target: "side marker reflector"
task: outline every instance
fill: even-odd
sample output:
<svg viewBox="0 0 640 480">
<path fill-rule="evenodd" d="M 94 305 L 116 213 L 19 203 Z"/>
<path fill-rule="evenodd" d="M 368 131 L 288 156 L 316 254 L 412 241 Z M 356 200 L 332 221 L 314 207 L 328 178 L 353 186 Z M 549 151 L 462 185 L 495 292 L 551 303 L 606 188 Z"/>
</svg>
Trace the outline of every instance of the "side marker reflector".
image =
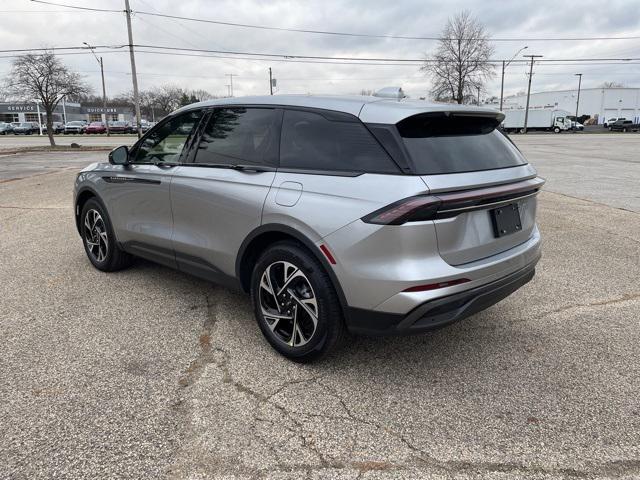
<svg viewBox="0 0 640 480">
<path fill-rule="evenodd" d="M 422 285 L 407 288 L 402 292 L 415 292 L 428 291 L 448 287 L 465 283 L 471 281 L 466 278 L 459 278 L 461 279 L 456 279 L 444 282 Z"/>
<path fill-rule="evenodd" d="M 320 248 L 323 253 L 330 263 L 331 264 L 335 265 L 336 263 L 336 261 L 327 247 L 323 244 L 321 244 L 319 248 Z"/>
</svg>

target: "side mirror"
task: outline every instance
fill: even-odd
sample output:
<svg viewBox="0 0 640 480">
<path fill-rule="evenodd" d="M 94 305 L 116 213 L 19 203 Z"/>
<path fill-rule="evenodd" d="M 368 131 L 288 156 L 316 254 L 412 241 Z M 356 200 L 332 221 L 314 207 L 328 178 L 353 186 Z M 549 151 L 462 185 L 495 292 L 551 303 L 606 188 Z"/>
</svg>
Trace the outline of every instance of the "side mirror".
<svg viewBox="0 0 640 480">
<path fill-rule="evenodd" d="M 127 165 L 129 162 L 129 150 L 127 146 L 119 146 L 111 151 L 108 156 L 110 164 L 117 165 Z"/>
</svg>

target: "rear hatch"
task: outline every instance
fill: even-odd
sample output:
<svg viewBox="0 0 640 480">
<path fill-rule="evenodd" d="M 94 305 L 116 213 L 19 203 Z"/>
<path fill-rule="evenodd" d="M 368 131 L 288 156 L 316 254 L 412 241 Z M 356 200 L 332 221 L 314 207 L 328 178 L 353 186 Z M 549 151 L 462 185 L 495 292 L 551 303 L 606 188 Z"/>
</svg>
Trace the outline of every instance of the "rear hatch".
<svg viewBox="0 0 640 480">
<path fill-rule="evenodd" d="M 536 193 L 543 183 L 512 142 L 496 128 L 503 119 L 502 113 L 472 112 L 443 112 L 418 114 L 403 120 L 396 125 L 415 169 L 429 188 L 431 194 L 443 200 L 435 222 L 439 254 L 450 265 L 459 265 L 483 259 L 508 250 L 527 241 L 531 236 L 535 227 Z"/>
</svg>

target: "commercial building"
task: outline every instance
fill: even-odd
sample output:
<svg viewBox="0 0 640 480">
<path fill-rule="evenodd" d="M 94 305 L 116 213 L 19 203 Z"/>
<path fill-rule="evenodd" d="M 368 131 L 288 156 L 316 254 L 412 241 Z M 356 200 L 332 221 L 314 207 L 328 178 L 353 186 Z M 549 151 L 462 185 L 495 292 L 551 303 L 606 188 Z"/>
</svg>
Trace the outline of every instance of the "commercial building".
<svg viewBox="0 0 640 480">
<path fill-rule="evenodd" d="M 621 88 L 584 88 L 580 90 L 580 98 L 578 116 L 587 115 L 593 118 L 597 118 L 597 123 L 602 124 L 607 119 L 614 117 L 621 117 L 632 120 L 640 121 L 640 88 Z M 577 90 L 567 90 L 532 93 L 530 97 L 530 108 L 553 108 L 566 110 L 575 114 L 576 108 L 577 94 Z M 526 108 L 526 94 L 506 97 L 505 98 L 503 109 Z"/>
<path fill-rule="evenodd" d="M 102 106 L 92 105 L 82 105 L 78 103 L 66 102 L 60 102 L 54 111 L 53 116 L 53 122 L 67 122 L 77 120 L 83 120 L 88 122 L 99 121 L 131 121 L 133 117 L 133 112 L 128 106 L 107 106 L 106 113 Z M 20 102 L 0 102 L 0 122 L 36 122 L 40 121 L 44 124 L 46 121 L 46 115 L 42 106 L 38 103 Z"/>
</svg>

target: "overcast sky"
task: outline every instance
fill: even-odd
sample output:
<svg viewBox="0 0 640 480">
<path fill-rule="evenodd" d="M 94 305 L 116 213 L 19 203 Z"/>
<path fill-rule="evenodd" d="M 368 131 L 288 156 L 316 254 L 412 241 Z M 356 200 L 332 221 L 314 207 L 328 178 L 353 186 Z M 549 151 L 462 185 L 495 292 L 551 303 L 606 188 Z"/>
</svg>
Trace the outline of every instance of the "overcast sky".
<svg viewBox="0 0 640 480">
<path fill-rule="evenodd" d="M 620 36 L 640 36 L 640 9 L 637 1 L 608 1 L 484 0 L 480 1 L 384 0 L 261 1 L 257 0 L 131 0 L 131 9 L 230 22 L 304 29 L 412 36 L 437 36 L 442 30 L 448 17 L 467 9 L 483 23 L 493 38 L 514 38 Z M 319 64 L 159 55 L 139 52 L 136 57 L 141 89 L 164 84 L 174 84 L 185 88 L 204 89 L 216 95 L 226 95 L 229 81 L 225 74 L 233 74 L 235 96 L 268 93 L 268 68 L 272 67 L 279 93 L 360 93 L 361 89 L 375 90 L 384 86 L 402 86 L 411 97 L 427 96 L 431 84 L 416 65 L 380 66 Z M 436 42 L 420 40 L 361 38 L 249 29 L 138 15 L 133 16 L 134 43 L 249 52 L 333 56 L 423 58 L 435 50 Z M 125 14 L 73 10 L 33 3 L 27 0 L 0 0 L 0 49 L 76 46 L 86 42 L 94 44 L 127 44 Z M 494 58 L 509 58 L 524 45 L 530 46 L 525 53 L 540 54 L 548 58 L 640 57 L 640 40 L 624 40 L 549 42 L 526 41 L 496 42 Z M 583 72 L 583 87 L 596 87 L 604 81 L 617 81 L 629 86 L 640 87 L 640 65 L 536 66 L 532 92 L 576 87 L 574 73 Z M 128 51 L 123 51 L 103 53 L 108 96 L 132 89 Z M 92 55 L 62 55 L 63 63 L 84 75 L 96 93 L 101 93 L 99 68 Z M 526 67 L 514 64 L 509 67 L 505 79 L 505 95 L 526 90 Z M 124 0 L 59 0 L 59 3 L 106 8 L 123 9 Z M 500 95 L 500 72 L 496 68 L 496 77 L 487 87 L 487 95 Z M 10 70 L 11 58 L 0 58 L 0 77 Z"/>
</svg>

